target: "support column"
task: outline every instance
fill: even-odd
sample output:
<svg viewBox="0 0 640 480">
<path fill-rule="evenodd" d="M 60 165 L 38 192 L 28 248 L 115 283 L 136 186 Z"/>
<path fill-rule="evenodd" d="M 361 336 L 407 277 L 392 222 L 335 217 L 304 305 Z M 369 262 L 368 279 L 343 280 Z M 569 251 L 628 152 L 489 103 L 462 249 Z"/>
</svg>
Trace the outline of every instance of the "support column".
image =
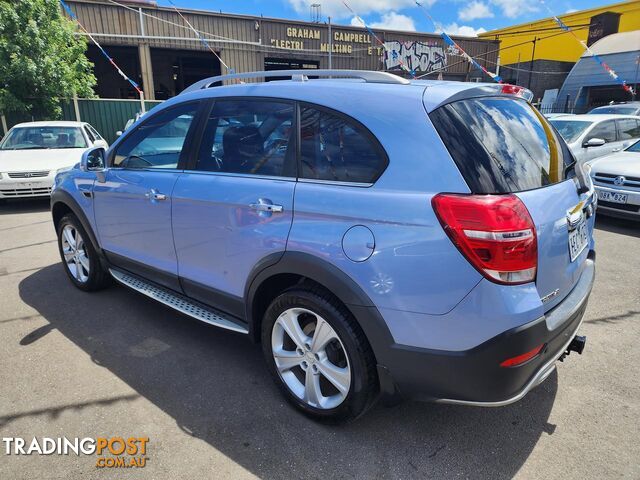
<svg viewBox="0 0 640 480">
<path fill-rule="evenodd" d="M 139 57 L 144 92 L 146 100 L 155 100 L 155 93 L 153 77 L 153 71 L 151 59 L 151 54 L 149 45 L 145 43 L 138 45 Z"/>
</svg>

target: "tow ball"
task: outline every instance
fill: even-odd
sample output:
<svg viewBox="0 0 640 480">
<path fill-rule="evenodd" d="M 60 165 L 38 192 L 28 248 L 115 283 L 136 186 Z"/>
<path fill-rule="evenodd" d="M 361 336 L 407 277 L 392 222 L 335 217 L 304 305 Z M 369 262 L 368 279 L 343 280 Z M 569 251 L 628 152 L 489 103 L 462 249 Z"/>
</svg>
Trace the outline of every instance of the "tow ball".
<svg viewBox="0 0 640 480">
<path fill-rule="evenodd" d="M 559 359 L 561 361 L 573 351 L 581 355 L 586 345 L 586 336 L 576 335 L 572 340 L 568 346 L 567 349 Z"/>
</svg>

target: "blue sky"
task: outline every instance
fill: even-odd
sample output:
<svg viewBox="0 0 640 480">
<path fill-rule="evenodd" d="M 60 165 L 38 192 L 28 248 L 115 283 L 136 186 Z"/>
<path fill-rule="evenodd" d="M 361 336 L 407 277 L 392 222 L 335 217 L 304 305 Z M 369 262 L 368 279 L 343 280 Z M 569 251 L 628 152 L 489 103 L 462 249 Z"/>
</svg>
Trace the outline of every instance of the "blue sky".
<svg viewBox="0 0 640 480">
<path fill-rule="evenodd" d="M 422 2 L 435 20 L 450 34 L 473 35 L 479 32 L 521 23 L 550 16 L 540 0 L 423 0 Z M 331 15 L 333 23 L 360 25 L 340 0 L 171 0 L 179 7 L 213 10 L 229 13 L 247 14 L 290 19 L 310 20 L 309 3 L 320 3 L 323 17 Z M 372 27 L 388 28 L 432 32 L 434 28 L 422 9 L 416 6 L 414 0 L 346 0 L 352 9 L 357 13 Z M 579 9 L 581 10 L 614 3 L 614 1 L 590 0 L 547 0 L 546 4 L 558 15 Z M 164 6 L 171 6 L 169 0 L 157 0 L 158 4 Z"/>
</svg>

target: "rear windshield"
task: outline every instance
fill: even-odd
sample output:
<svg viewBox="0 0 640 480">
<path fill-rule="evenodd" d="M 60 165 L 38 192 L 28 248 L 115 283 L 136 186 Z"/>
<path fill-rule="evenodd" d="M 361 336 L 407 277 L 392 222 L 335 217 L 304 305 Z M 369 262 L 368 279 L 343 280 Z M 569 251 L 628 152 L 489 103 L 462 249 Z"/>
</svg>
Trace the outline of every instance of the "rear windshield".
<svg viewBox="0 0 640 480">
<path fill-rule="evenodd" d="M 634 115 L 638 109 L 635 107 L 607 106 L 604 107 L 599 107 L 592 110 L 587 113 L 592 114 L 619 114 Z"/>
<path fill-rule="evenodd" d="M 557 130 L 566 142 L 570 143 L 578 139 L 579 136 L 589 127 L 593 124 L 593 122 L 572 120 L 556 119 L 551 119 L 550 122 Z"/>
<path fill-rule="evenodd" d="M 541 114 L 524 100 L 500 97 L 485 97 L 458 101 L 443 106 L 431 112 L 430 117 L 439 134 L 473 193 L 507 193 L 529 190 L 560 182 L 564 179 L 565 167 L 574 162 L 565 146 Z"/>
</svg>

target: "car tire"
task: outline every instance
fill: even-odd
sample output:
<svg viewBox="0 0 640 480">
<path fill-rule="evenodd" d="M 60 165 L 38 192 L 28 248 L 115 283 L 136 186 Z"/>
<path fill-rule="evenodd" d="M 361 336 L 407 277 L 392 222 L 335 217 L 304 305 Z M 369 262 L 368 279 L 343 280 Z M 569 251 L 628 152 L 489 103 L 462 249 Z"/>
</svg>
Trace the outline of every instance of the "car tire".
<svg viewBox="0 0 640 480">
<path fill-rule="evenodd" d="M 261 334 L 263 353 L 270 373 L 288 401 L 305 414 L 313 419 L 329 423 L 342 423 L 354 420 L 366 412 L 375 402 L 378 392 L 378 383 L 375 357 L 363 332 L 349 311 L 334 296 L 319 287 L 303 285 L 285 291 L 272 301 L 264 316 Z"/>
<path fill-rule="evenodd" d="M 96 249 L 82 224 L 74 214 L 69 213 L 62 218 L 57 225 L 58 247 L 64 269 L 73 284 L 78 288 L 85 291 L 96 291 L 104 288 L 111 283 L 111 277 L 102 265 Z"/>
</svg>

